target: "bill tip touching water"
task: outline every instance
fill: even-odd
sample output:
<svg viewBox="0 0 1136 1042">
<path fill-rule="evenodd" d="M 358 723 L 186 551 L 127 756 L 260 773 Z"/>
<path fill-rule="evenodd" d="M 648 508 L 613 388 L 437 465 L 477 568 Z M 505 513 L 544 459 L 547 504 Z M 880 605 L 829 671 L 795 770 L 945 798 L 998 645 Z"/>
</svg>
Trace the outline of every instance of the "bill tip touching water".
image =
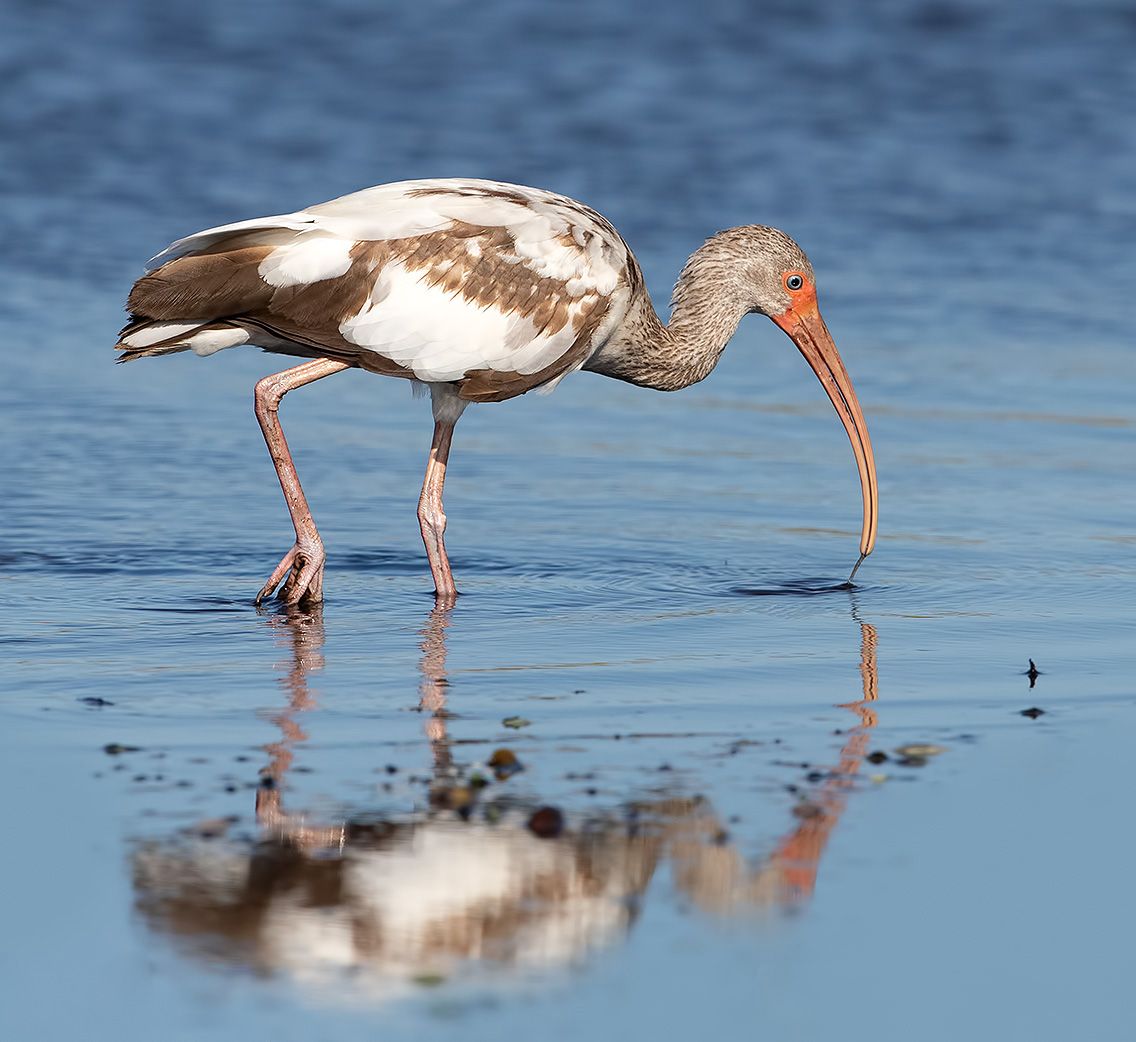
<svg viewBox="0 0 1136 1042">
<path fill-rule="evenodd" d="M 846 584 L 848 587 L 852 587 L 855 576 L 870 552 L 870 550 L 862 551 L 850 573 Z"/>
<path fill-rule="evenodd" d="M 351 368 L 407 379 L 430 390 L 435 426 L 417 513 L 438 600 L 451 602 L 457 592 L 444 540 L 443 488 L 455 424 L 470 403 L 504 401 L 532 390 L 548 392 L 573 371 L 585 370 L 660 391 L 680 390 L 709 376 L 745 314 L 765 314 L 793 340 L 824 388 L 852 444 L 864 502 L 859 560 L 848 582 L 875 545 L 878 509 L 876 471 L 867 425 L 852 383 L 818 308 L 814 270 L 801 248 L 782 231 L 754 224 L 715 233 L 688 258 L 675 286 L 669 323 L 658 318 L 632 250 L 606 218 L 577 201 L 542 190 L 491 181 L 442 178 L 383 185 L 291 213 L 211 228 L 175 242 L 156 258 L 128 295 L 130 319 L 119 338 L 120 362 L 190 350 L 201 356 L 244 344 L 309 360 L 257 383 L 256 412 L 292 518 L 297 538 L 256 596 L 258 603 L 275 592 L 285 604 L 321 601 L 325 553 L 278 418 L 285 393 Z"/>
</svg>

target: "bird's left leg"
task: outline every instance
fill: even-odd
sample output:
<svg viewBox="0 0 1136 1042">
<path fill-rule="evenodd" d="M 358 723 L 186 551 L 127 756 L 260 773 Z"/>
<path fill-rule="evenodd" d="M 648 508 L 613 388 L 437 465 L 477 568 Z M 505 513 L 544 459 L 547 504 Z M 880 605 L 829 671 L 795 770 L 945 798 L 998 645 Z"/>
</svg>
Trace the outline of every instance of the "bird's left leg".
<svg viewBox="0 0 1136 1042">
<path fill-rule="evenodd" d="M 290 391 L 348 368 L 350 364 L 327 358 L 320 358 L 264 378 L 257 383 L 254 396 L 256 414 L 277 473 L 296 533 L 296 543 L 283 558 L 256 597 L 258 605 L 288 576 L 278 598 L 286 604 L 295 605 L 302 599 L 317 602 L 321 600 L 324 556 L 323 545 L 301 486 L 278 416 L 279 406 L 284 395 Z"/>
</svg>

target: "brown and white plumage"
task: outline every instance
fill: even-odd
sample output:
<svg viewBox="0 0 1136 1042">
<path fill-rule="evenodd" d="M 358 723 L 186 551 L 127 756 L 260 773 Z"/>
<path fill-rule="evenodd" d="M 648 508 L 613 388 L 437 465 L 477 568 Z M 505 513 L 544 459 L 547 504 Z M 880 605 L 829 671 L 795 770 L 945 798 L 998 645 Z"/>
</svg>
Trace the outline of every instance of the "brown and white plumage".
<svg viewBox="0 0 1136 1042">
<path fill-rule="evenodd" d="M 580 367 L 626 313 L 634 287 L 642 283 L 634 260 L 619 234 L 593 210 L 547 192 L 480 181 L 417 181 L 376 187 L 292 214 L 223 226 L 180 240 L 155 259 L 156 267 L 135 285 L 127 304 L 136 319 L 122 333 L 123 360 L 190 349 L 202 355 L 246 343 L 283 353 L 342 359 L 367 370 L 426 382 L 453 384 L 462 401 L 499 401 L 551 383 Z"/>
<path fill-rule="evenodd" d="M 583 204 L 547 191 L 483 180 L 441 179 L 383 185 L 289 214 L 245 221 L 204 231 L 180 240 L 159 255 L 129 294 L 130 321 L 119 336 L 120 361 L 190 350 L 202 355 L 245 344 L 315 360 L 260 382 L 256 408 L 297 530 L 297 542 L 260 593 L 266 595 L 288 576 L 280 595 L 288 602 L 321 597 L 323 552 L 275 413 L 285 392 L 352 366 L 429 385 L 434 403 L 435 433 L 419 514 L 438 594 L 449 599 L 455 592 L 442 538 L 445 525 L 441 494 L 453 425 L 469 402 L 501 401 L 534 390 L 550 390 L 566 375 L 580 368 L 661 390 L 678 390 L 708 376 L 745 313 L 768 314 L 794 338 L 825 386 L 851 438 L 860 470 L 865 505 L 861 560 L 875 539 L 875 477 L 867 431 L 853 390 L 817 309 L 812 269 L 805 255 L 786 234 L 760 225 L 730 229 L 711 238 L 689 259 L 675 289 L 671 321 L 664 325 L 655 313 L 633 253 L 611 223 Z"/>
</svg>

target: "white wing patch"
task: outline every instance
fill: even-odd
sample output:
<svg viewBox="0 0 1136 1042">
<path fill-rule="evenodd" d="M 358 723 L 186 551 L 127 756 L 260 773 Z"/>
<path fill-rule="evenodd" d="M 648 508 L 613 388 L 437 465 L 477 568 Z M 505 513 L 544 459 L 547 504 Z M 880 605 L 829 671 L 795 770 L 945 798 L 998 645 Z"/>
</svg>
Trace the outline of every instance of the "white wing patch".
<svg viewBox="0 0 1136 1042">
<path fill-rule="evenodd" d="M 482 226 L 511 226 L 532 218 L 534 212 L 525 204 L 480 195 L 464 196 L 450 192 L 456 185 L 495 185 L 490 182 L 464 182 L 419 180 L 383 185 L 353 193 L 306 209 L 295 217 L 313 217 L 320 227 L 346 237 L 373 241 L 405 238 L 440 231 L 457 220 Z M 434 188 L 448 193 L 424 196 L 414 193 Z M 512 186 L 496 185 L 500 189 Z"/>
<path fill-rule="evenodd" d="M 279 288 L 311 284 L 344 275 L 348 270 L 352 261 L 350 252 L 355 242 L 328 235 L 302 235 L 292 242 L 275 248 L 259 265 L 258 274 L 269 285 Z"/>
<path fill-rule="evenodd" d="M 345 340 L 390 359 L 411 370 L 417 379 L 427 382 L 455 381 L 480 368 L 529 375 L 550 365 L 571 347 L 576 334 L 571 320 L 552 336 L 540 333 L 528 317 L 505 313 L 494 307 L 484 307 L 424 282 L 420 272 L 407 271 L 401 264 L 390 264 L 384 269 L 361 312 L 345 320 L 339 328 Z M 569 309 L 570 320 L 584 306 L 581 300 Z"/>
<path fill-rule="evenodd" d="M 211 355 L 225 349 L 243 345 L 250 342 L 250 333 L 243 328 L 219 328 L 203 330 L 186 341 L 188 345 L 197 356 L 204 357 Z"/>
</svg>

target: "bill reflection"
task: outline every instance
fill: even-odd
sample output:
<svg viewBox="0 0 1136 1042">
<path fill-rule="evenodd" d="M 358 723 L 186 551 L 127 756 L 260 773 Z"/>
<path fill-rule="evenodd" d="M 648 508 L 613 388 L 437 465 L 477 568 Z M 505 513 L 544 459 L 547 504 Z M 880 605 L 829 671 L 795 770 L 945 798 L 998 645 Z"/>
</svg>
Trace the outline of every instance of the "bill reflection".
<svg viewBox="0 0 1136 1042">
<path fill-rule="evenodd" d="M 313 677 L 322 667 L 323 623 L 319 611 L 270 616 L 269 624 L 291 651 L 282 681 L 287 703 L 273 721 L 281 736 L 268 745 L 255 805 L 258 837 L 246 840 L 189 833 L 141 844 L 133 855 L 136 907 L 149 928 L 176 937 L 191 954 L 217 964 L 290 977 L 325 1000 L 380 1002 L 417 992 L 426 986 L 513 988 L 586 960 L 589 954 L 620 942 L 631 928 L 657 869 L 668 862 L 676 888 L 695 907 L 713 916 L 801 904 L 814 891 L 819 863 L 866 755 L 878 694 L 875 630 L 860 623 L 861 697 L 845 706 L 858 716 L 834 765 L 799 795 L 791 826 L 768 857 L 755 863 L 743 856 L 709 800 L 699 795 L 629 793 L 625 802 L 585 812 L 545 808 L 513 796 L 504 767 L 494 773 L 458 762 L 450 732 L 445 638 L 452 608 L 434 609 L 421 635 L 419 703 L 433 767 L 427 807 L 396 816 L 361 814 L 343 821 L 316 821 L 285 807 L 287 775 L 306 736 L 300 722 L 314 704 Z"/>
</svg>

